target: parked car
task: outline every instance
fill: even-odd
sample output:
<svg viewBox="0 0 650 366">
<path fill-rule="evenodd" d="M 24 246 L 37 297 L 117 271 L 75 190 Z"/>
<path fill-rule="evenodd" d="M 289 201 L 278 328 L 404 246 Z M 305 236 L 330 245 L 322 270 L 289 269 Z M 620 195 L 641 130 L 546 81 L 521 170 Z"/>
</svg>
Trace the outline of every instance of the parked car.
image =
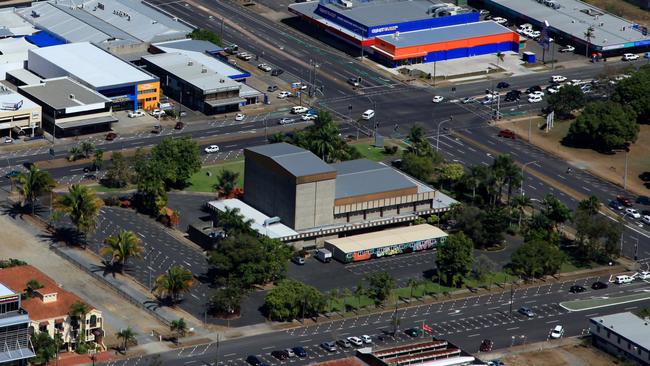
<svg viewBox="0 0 650 366">
<path fill-rule="evenodd" d="M 444 97 L 437 95 L 433 97 L 432 100 L 433 103 L 439 103 L 443 101 L 444 99 Z"/>
<path fill-rule="evenodd" d="M 321 347 L 329 352 L 334 352 L 337 350 L 335 342 L 331 341 L 327 341 L 329 342 L 324 342 L 320 344 Z"/>
<path fill-rule="evenodd" d="M 499 89 L 505 89 L 510 87 L 510 84 L 504 81 L 502 81 L 498 83 L 496 87 Z"/>
<path fill-rule="evenodd" d="M 271 71 L 271 75 L 274 76 L 278 76 L 284 73 L 285 72 L 281 69 L 277 68 Z"/>
<path fill-rule="evenodd" d="M 292 349 L 295 355 L 301 358 L 306 357 L 307 357 L 307 353 L 305 349 L 301 346 L 296 346 L 298 347 L 293 347 Z"/>
<path fill-rule="evenodd" d="M 650 215 L 644 215 L 641 220 L 644 224 L 649 225 L 650 225 Z"/>
<path fill-rule="evenodd" d="M 279 124 L 283 125 L 288 124 L 295 122 L 295 119 L 284 117 L 279 120 Z"/>
<path fill-rule="evenodd" d="M 354 87 L 358 87 L 360 86 L 359 79 L 358 77 L 351 77 L 347 79 L 347 83 L 353 86 Z"/>
<path fill-rule="evenodd" d="M 271 355 L 275 358 L 282 361 L 288 359 L 289 357 L 286 351 L 282 350 L 275 350 L 271 352 Z"/>
<path fill-rule="evenodd" d="M 526 307 L 522 307 L 518 309 L 518 311 L 519 313 L 526 316 L 530 318 L 535 317 L 535 313 L 530 308 Z"/>
<path fill-rule="evenodd" d="M 304 257 L 300 256 L 295 256 L 293 257 L 292 258 L 292 262 L 299 265 L 303 265 L 305 264 L 305 260 Z"/>
<path fill-rule="evenodd" d="M 650 205 L 650 197 L 642 195 L 636 198 L 636 203 L 639 204 L 646 205 Z"/>
<path fill-rule="evenodd" d="M 550 334 L 550 337 L 554 339 L 558 339 L 562 337 L 564 334 L 564 329 L 562 325 L 556 325 L 552 330 Z"/>
<path fill-rule="evenodd" d="M 491 352 L 492 350 L 493 345 L 493 341 L 489 339 L 484 339 L 481 343 L 479 347 L 479 351 L 482 352 Z"/>
<path fill-rule="evenodd" d="M 306 113 L 301 116 L 301 119 L 304 121 L 316 120 L 318 115 L 310 113 Z"/>
<path fill-rule="evenodd" d="M 20 175 L 21 173 L 22 172 L 15 170 L 13 170 L 5 174 L 5 178 L 12 179 L 10 178 L 14 178 Z"/>
<path fill-rule="evenodd" d="M 107 142 L 108 141 L 112 141 L 116 139 L 114 138 L 117 138 L 117 134 L 113 132 L 108 132 L 110 133 L 107 133 L 105 138 Z"/>
<path fill-rule="evenodd" d="M 237 113 L 235 117 L 235 121 L 242 121 L 246 119 L 246 115 L 242 113 Z"/>
<path fill-rule="evenodd" d="M 525 93 L 528 94 L 532 93 L 536 91 L 542 91 L 542 88 L 538 85 L 534 85 L 525 90 Z"/>
<path fill-rule="evenodd" d="M 293 94 L 291 92 L 285 91 L 281 91 L 277 96 L 277 98 L 282 99 L 284 99 L 289 97 Z"/>
<path fill-rule="evenodd" d="M 248 357 L 247 355 L 246 362 L 248 363 L 252 366 L 258 366 L 262 365 L 262 362 L 257 356 L 253 355 L 249 355 Z"/>
<path fill-rule="evenodd" d="M 641 218 L 641 215 L 636 209 L 632 208 L 625 208 L 625 214 L 628 215 L 629 215 L 634 218 L 637 219 Z"/>
<path fill-rule="evenodd" d="M 180 121 L 176 122 L 176 123 L 174 127 L 174 129 L 178 130 L 182 130 L 184 127 L 184 123 Z"/>
<path fill-rule="evenodd" d="M 581 293 L 587 290 L 582 286 L 578 285 L 574 285 L 570 287 L 569 292 L 572 293 Z"/>
<path fill-rule="evenodd" d="M 502 25 L 507 22 L 507 19 L 506 19 L 502 17 L 495 17 L 491 19 L 498 24 L 502 24 Z"/>
<path fill-rule="evenodd" d="M 359 347 L 363 345 L 363 342 L 359 337 L 353 336 L 349 337 L 346 339 L 352 344 Z"/>
<path fill-rule="evenodd" d="M 639 59 L 639 55 L 634 54 L 630 53 L 626 53 L 622 56 L 622 60 L 625 61 L 631 61 Z"/>
<path fill-rule="evenodd" d="M 614 209 L 615 210 L 619 210 L 619 211 L 624 209 L 624 207 L 620 202 L 613 200 L 612 199 L 609 203 L 610 208 Z"/>
<path fill-rule="evenodd" d="M 252 55 L 246 52 L 239 52 L 237 55 L 238 58 L 243 60 L 246 61 L 250 61 L 252 59 Z"/>
<path fill-rule="evenodd" d="M 364 344 L 368 344 L 372 343 L 372 340 L 370 336 L 366 335 L 363 335 L 360 337 Z"/>
<path fill-rule="evenodd" d="M 163 116 L 165 112 L 159 109 L 155 109 L 150 112 L 151 117 L 152 116 L 155 117 L 159 117 Z"/>
<path fill-rule="evenodd" d="M 633 204 L 632 200 L 624 196 L 620 195 L 618 195 L 617 197 L 616 195 L 616 200 L 623 205 L 627 207 L 629 207 L 633 206 Z"/>
<path fill-rule="evenodd" d="M 289 358 L 295 357 L 296 355 L 293 349 L 291 348 L 286 348 L 285 350 L 284 348 L 284 352 L 286 352 Z"/>
<path fill-rule="evenodd" d="M 346 339 L 342 338 L 342 339 L 337 340 L 336 343 L 339 346 L 345 348 L 349 348 L 351 347 L 351 343 Z"/>
<path fill-rule="evenodd" d="M 262 64 L 258 64 L 257 68 L 265 72 L 269 72 L 273 69 L 269 65 L 265 63 L 260 63 Z"/>
<path fill-rule="evenodd" d="M 156 125 L 152 127 L 151 133 L 157 134 L 160 134 L 162 131 L 162 126 L 160 125 Z"/>
<path fill-rule="evenodd" d="M 291 113 L 294 114 L 300 114 L 307 113 L 309 110 L 309 108 L 302 106 L 294 106 L 293 108 L 292 106 Z"/>
<path fill-rule="evenodd" d="M 503 129 L 499 131 L 498 136 L 501 137 L 513 139 L 516 139 L 516 135 L 514 131 L 507 129 Z"/>
<path fill-rule="evenodd" d="M 559 50 L 559 52 L 566 53 L 573 52 L 575 51 L 575 47 L 570 45 L 566 45 L 568 46 L 561 47 Z"/>
<path fill-rule="evenodd" d="M 271 85 L 267 87 L 267 92 L 273 92 L 278 90 L 278 86 L 276 85 Z"/>
<path fill-rule="evenodd" d="M 531 95 L 530 97 L 529 95 L 528 102 L 531 103 L 539 103 L 543 101 L 543 98 L 541 96 L 537 95 Z"/>
<path fill-rule="evenodd" d="M 568 79 L 564 76 L 560 75 L 554 75 L 552 76 L 551 77 L 551 82 L 556 83 L 561 83 L 566 81 Z"/>
<path fill-rule="evenodd" d="M 595 282 L 591 285 L 591 287 L 594 291 L 595 290 L 605 289 L 609 286 L 606 283 L 599 281 Z"/>
<path fill-rule="evenodd" d="M 128 117 L 131 118 L 135 118 L 145 116 L 145 112 L 141 110 L 136 110 L 138 111 L 129 111 L 128 113 Z"/>
<path fill-rule="evenodd" d="M 218 145 L 208 145 L 204 150 L 205 152 L 209 154 L 211 153 L 215 153 L 219 152 L 219 148 Z"/>
</svg>

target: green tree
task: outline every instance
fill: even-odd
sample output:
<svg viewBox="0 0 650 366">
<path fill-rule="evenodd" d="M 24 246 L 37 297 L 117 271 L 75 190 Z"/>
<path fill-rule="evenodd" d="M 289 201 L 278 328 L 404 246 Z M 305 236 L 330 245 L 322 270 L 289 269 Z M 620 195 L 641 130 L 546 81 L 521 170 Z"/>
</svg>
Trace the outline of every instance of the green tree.
<svg viewBox="0 0 650 366">
<path fill-rule="evenodd" d="M 395 281 L 393 277 L 387 272 L 377 272 L 366 276 L 365 279 L 368 285 L 367 293 L 370 298 L 374 299 L 376 303 L 381 303 L 387 299 L 390 295 L 391 291 L 395 288 Z"/>
<path fill-rule="evenodd" d="M 442 281 L 448 286 L 460 287 L 463 283 L 465 278 L 470 274 L 474 262 L 473 245 L 471 239 L 461 232 L 448 236 L 444 243 L 439 246 L 437 250 L 436 265 Z"/>
<path fill-rule="evenodd" d="M 69 311 L 69 315 L 76 319 L 77 323 L 80 324 L 80 330 L 76 338 L 76 342 L 77 346 L 85 342 L 85 335 L 86 333 L 85 328 L 86 320 L 86 316 L 90 310 L 90 307 L 86 303 L 79 301 L 75 301 L 70 307 Z"/>
<path fill-rule="evenodd" d="M 523 277 L 530 278 L 538 278 L 547 275 L 551 275 L 557 273 L 566 259 L 564 254 L 557 246 L 541 240 L 533 240 L 525 243 L 513 252 L 512 257 L 512 268 L 515 273 Z"/>
<path fill-rule="evenodd" d="M 589 44 L 591 43 L 591 39 L 595 36 L 594 35 L 595 30 L 593 26 L 589 26 L 586 30 L 583 35 L 587 41 L 586 44 L 585 57 L 588 58 L 589 58 Z"/>
<path fill-rule="evenodd" d="M 32 211 L 32 215 L 34 215 L 35 209 L 35 204 L 38 197 L 50 193 L 57 184 L 47 171 L 42 171 L 33 163 L 27 173 L 22 172 L 14 178 L 14 181 L 21 198 L 21 205 L 23 205 L 27 202 L 29 202 Z"/>
<path fill-rule="evenodd" d="M 73 184 L 69 189 L 68 194 L 58 197 L 57 204 L 57 210 L 63 214 L 68 216 L 79 232 L 85 235 L 92 233 L 95 229 L 98 215 L 103 204 L 102 200 L 96 196 L 95 192 L 91 188 L 77 184 Z"/>
<path fill-rule="evenodd" d="M 335 161 L 337 157 L 336 151 L 343 145 L 339 133 L 339 129 L 333 121 L 330 120 L 326 122 L 322 121 L 315 125 L 310 134 L 311 146 L 310 150 L 327 163 L 331 163 Z M 319 112 L 319 115 L 324 114 L 328 112 Z M 321 117 L 316 120 L 321 121 Z"/>
<path fill-rule="evenodd" d="M 184 337 L 188 329 L 187 323 L 184 319 L 184 318 L 180 318 L 176 320 L 173 320 L 170 324 L 170 331 L 176 333 L 176 339 Z"/>
<path fill-rule="evenodd" d="M 548 106 L 549 110 L 554 110 L 558 119 L 567 119 L 572 117 L 572 112 L 584 107 L 586 103 L 586 98 L 579 86 L 573 85 L 565 85 L 555 94 L 551 94 L 547 99 Z"/>
<path fill-rule="evenodd" d="M 632 108 L 626 105 L 622 105 L 611 101 L 601 101 L 587 104 L 580 116 L 572 123 L 566 136 L 563 142 L 579 146 L 588 147 L 600 151 L 610 151 L 614 148 L 629 143 L 635 142 L 638 136 L 639 126 L 636 122 L 636 115 Z"/>
<path fill-rule="evenodd" d="M 429 181 L 431 177 L 435 170 L 435 166 L 433 161 L 430 157 L 426 156 L 420 156 L 414 153 L 403 153 L 402 161 L 400 169 L 406 173 L 417 179 L 425 182 Z"/>
<path fill-rule="evenodd" d="M 511 205 L 513 209 L 517 211 L 518 217 L 518 228 L 521 229 L 522 220 L 525 214 L 526 209 L 533 207 L 530 197 L 523 195 L 518 195 L 520 196 L 515 196 L 513 200 L 511 201 Z"/>
<path fill-rule="evenodd" d="M 80 151 L 84 158 L 89 158 L 96 150 L 96 148 L 94 144 L 90 142 L 82 142 L 80 146 Z"/>
<path fill-rule="evenodd" d="M 238 208 L 231 208 L 227 207 L 223 212 L 217 212 L 217 221 L 218 225 L 222 227 L 226 234 L 230 236 L 236 234 L 252 234 L 253 232 L 252 227 L 251 229 L 252 220 L 248 219 L 245 219 Z"/>
<path fill-rule="evenodd" d="M 137 204 L 142 211 L 151 215 L 157 215 L 163 207 L 167 206 L 167 192 L 164 179 L 165 179 L 164 167 L 157 160 L 148 160 L 140 164 L 136 164 Z"/>
<path fill-rule="evenodd" d="M 133 257 L 140 257 L 144 249 L 141 245 L 141 240 L 134 231 L 121 230 L 117 235 L 111 235 L 105 238 L 104 245 L 100 250 L 100 254 L 103 256 L 111 256 L 111 265 L 118 264 L 120 272 L 122 272 L 127 263 L 128 258 Z"/>
<path fill-rule="evenodd" d="M 56 358 L 57 352 L 57 346 L 55 340 L 46 332 L 37 332 L 31 336 L 31 342 L 36 356 L 34 358 L 30 359 L 30 363 L 38 365 L 46 365 L 52 360 Z"/>
<path fill-rule="evenodd" d="M 479 281 L 485 281 L 486 277 L 493 273 L 497 271 L 499 267 L 496 262 L 495 262 L 485 255 L 481 253 L 474 262 L 472 271 L 475 278 Z"/>
<path fill-rule="evenodd" d="M 417 279 L 413 278 L 409 278 L 407 282 L 407 286 L 409 287 L 410 291 L 410 298 L 413 298 L 414 296 L 414 292 L 420 284 L 420 281 Z"/>
<path fill-rule="evenodd" d="M 93 167 L 97 170 L 102 170 L 104 166 L 104 162 L 103 157 L 104 153 L 102 149 L 97 149 L 94 151 L 93 160 Z"/>
<path fill-rule="evenodd" d="M 285 136 L 283 133 L 279 132 L 278 132 L 268 136 L 267 140 L 269 144 L 271 144 L 285 142 Z"/>
<path fill-rule="evenodd" d="M 411 143 L 410 144 L 405 152 L 421 157 L 432 157 L 436 154 L 433 149 L 433 148 L 427 139 L 425 131 L 423 127 L 418 124 L 414 124 L 411 128 L 407 136 L 407 140 Z"/>
<path fill-rule="evenodd" d="M 223 46 L 222 40 L 220 36 L 214 32 L 208 29 L 202 28 L 196 28 L 188 35 L 190 39 L 197 40 L 203 40 L 208 41 L 219 46 Z"/>
<path fill-rule="evenodd" d="M 35 279 L 30 279 L 26 284 L 26 290 L 27 296 L 31 298 L 32 297 L 34 296 L 34 292 L 39 289 L 44 287 L 39 281 Z"/>
<path fill-rule="evenodd" d="M 278 320 L 290 320 L 298 318 L 311 317 L 316 316 L 324 311 L 326 301 L 323 295 L 318 289 L 295 280 L 286 279 L 279 282 L 277 286 L 269 292 L 265 299 L 265 304 L 270 318 Z"/>
<path fill-rule="evenodd" d="M 497 195 L 493 197 L 492 205 L 496 205 L 501 200 L 502 196 L 502 191 L 504 187 L 507 187 L 507 201 L 509 204 L 513 190 L 520 187 L 522 183 L 521 169 L 515 164 L 513 158 L 508 154 L 503 154 L 496 157 L 491 167 L 496 187 L 496 191 Z"/>
<path fill-rule="evenodd" d="M 352 291 L 348 288 L 343 288 L 341 291 L 341 297 L 343 298 L 344 306 L 343 312 L 348 310 L 348 299 L 353 295 Z"/>
<path fill-rule="evenodd" d="M 583 200 L 578 203 L 578 211 L 583 211 L 588 214 L 591 215 L 595 215 L 599 212 L 601 204 L 598 198 L 592 195 L 588 197 L 589 198 Z"/>
<path fill-rule="evenodd" d="M 126 187 L 131 180 L 132 176 L 132 170 L 124 156 L 121 152 L 117 151 L 112 154 L 111 161 L 109 167 L 107 168 L 106 175 L 103 183 L 109 187 L 116 188 L 121 188 Z"/>
<path fill-rule="evenodd" d="M 361 299 L 367 292 L 363 284 L 364 283 L 359 283 L 355 288 L 354 293 L 357 298 L 357 308 L 361 308 Z"/>
<path fill-rule="evenodd" d="M 619 221 L 613 222 L 606 217 L 601 215 L 594 209 L 594 205 L 590 203 L 591 199 L 587 199 L 579 204 L 574 216 L 574 224 L 576 231 L 576 242 L 582 258 L 588 261 L 598 261 L 602 262 L 618 256 L 620 250 L 619 241 L 624 228 L 623 223 Z"/>
<path fill-rule="evenodd" d="M 632 73 L 631 77 L 619 81 L 611 97 L 612 101 L 620 104 L 627 105 L 632 108 L 636 114 L 636 119 L 637 123 L 648 123 L 650 120 L 650 70 L 647 68 L 641 68 L 639 71 Z"/>
<path fill-rule="evenodd" d="M 221 170 L 217 178 L 217 181 L 213 188 L 216 191 L 222 196 L 228 197 L 236 188 L 237 181 L 239 177 L 239 173 L 226 169 Z"/>
<path fill-rule="evenodd" d="M 440 173 L 440 177 L 443 182 L 449 182 L 451 185 L 461 180 L 465 173 L 463 165 L 458 163 L 449 163 L 451 164 L 446 164 L 441 168 Z"/>
<path fill-rule="evenodd" d="M 125 353 L 127 352 L 128 348 L 128 344 L 136 339 L 137 333 L 133 331 L 130 327 L 125 328 L 127 329 L 123 329 L 116 333 L 117 338 L 122 340 L 122 348 Z"/>
<path fill-rule="evenodd" d="M 219 314 L 231 315 L 239 312 L 241 301 L 246 292 L 246 290 L 234 285 L 230 283 L 226 286 L 218 289 L 214 293 L 210 300 L 210 306 L 211 310 Z"/>
<path fill-rule="evenodd" d="M 542 214 L 546 216 L 551 223 L 553 228 L 557 230 L 558 226 L 572 219 L 572 213 L 570 209 L 562 202 L 553 195 L 551 194 L 547 194 L 542 202 L 543 206 L 542 210 Z"/>
<path fill-rule="evenodd" d="M 179 265 L 174 265 L 167 270 L 167 272 L 156 278 L 154 285 L 153 292 L 161 298 L 170 300 L 172 304 L 179 301 L 184 293 L 189 292 L 194 283 L 194 279 L 191 271 Z"/>
<path fill-rule="evenodd" d="M 189 137 L 175 139 L 167 138 L 164 139 L 151 150 L 151 159 L 159 164 L 162 172 L 165 183 L 170 186 L 179 187 L 184 187 L 187 181 L 191 176 L 199 171 L 201 167 L 201 159 L 198 144 Z"/>
</svg>

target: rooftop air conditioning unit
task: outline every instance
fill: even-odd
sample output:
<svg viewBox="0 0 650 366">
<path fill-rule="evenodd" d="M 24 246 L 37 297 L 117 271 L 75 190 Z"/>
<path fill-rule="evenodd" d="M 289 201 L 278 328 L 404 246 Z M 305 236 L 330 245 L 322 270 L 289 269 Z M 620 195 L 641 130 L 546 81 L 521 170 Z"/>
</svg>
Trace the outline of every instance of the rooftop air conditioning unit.
<svg viewBox="0 0 650 366">
<path fill-rule="evenodd" d="M 340 0 L 340 4 L 345 8 L 352 8 L 353 6 L 353 5 L 352 1 L 348 0 Z"/>
<path fill-rule="evenodd" d="M 193 66 L 193 61 L 191 60 L 189 60 L 187 64 L 187 66 Z"/>
<path fill-rule="evenodd" d="M 203 67 L 202 66 L 201 73 L 207 73 L 207 68 Z"/>
<path fill-rule="evenodd" d="M 69 99 L 74 100 L 75 99 L 75 95 L 73 94 L 69 94 Z"/>
</svg>

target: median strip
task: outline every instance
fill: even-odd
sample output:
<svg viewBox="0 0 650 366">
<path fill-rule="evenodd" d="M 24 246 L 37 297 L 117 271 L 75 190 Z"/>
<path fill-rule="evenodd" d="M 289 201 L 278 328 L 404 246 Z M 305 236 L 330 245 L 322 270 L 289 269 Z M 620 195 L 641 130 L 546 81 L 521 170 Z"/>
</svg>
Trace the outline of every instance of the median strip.
<svg viewBox="0 0 650 366">
<path fill-rule="evenodd" d="M 646 292 L 616 297 L 606 297 L 589 299 L 569 301 L 560 303 L 560 306 L 569 311 L 582 311 L 617 305 L 634 302 L 646 300 L 650 299 L 650 291 Z"/>
</svg>

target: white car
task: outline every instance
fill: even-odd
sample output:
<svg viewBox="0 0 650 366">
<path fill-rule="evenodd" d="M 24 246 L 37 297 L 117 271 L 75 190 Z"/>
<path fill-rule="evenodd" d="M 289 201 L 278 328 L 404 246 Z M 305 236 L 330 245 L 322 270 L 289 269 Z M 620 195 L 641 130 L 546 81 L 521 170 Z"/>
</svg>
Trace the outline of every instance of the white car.
<svg viewBox="0 0 650 366">
<path fill-rule="evenodd" d="M 204 149 L 205 152 L 209 154 L 211 153 L 215 153 L 219 152 L 219 148 L 218 145 L 210 145 Z"/>
<path fill-rule="evenodd" d="M 530 97 L 529 95 L 528 102 L 531 103 L 539 103 L 543 101 L 543 98 L 541 96 L 537 95 L 531 95 Z"/>
<path fill-rule="evenodd" d="M 287 348 L 283 351 L 285 351 L 289 358 L 291 358 L 296 356 L 295 353 L 292 348 Z"/>
<path fill-rule="evenodd" d="M 294 106 L 293 108 L 292 106 L 291 113 L 294 114 L 301 114 L 305 113 L 309 111 L 309 108 L 308 108 L 304 106 Z"/>
<path fill-rule="evenodd" d="M 295 119 L 293 119 L 285 117 L 286 118 L 282 118 L 279 120 L 279 124 L 283 125 L 288 124 L 295 122 Z"/>
<path fill-rule="evenodd" d="M 155 117 L 159 117 L 163 115 L 164 115 L 164 111 L 163 111 L 159 109 L 155 109 L 150 112 L 151 117 L 152 116 Z"/>
<path fill-rule="evenodd" d="M 650 279 L 650 272 L 648 271 L 642 271 L 637 273 L 637 278 L 638 278 L 642 280 Z"/>
<path fill-rule="evenodd" d="M 145 116 L 145 115 L 144 111 L 140 110 L 136 110 L 138 111 L 129 111 L 128 113 L 128 117 L 131 118 L 135 118 Z"/>
<path fill-rule="evenodd" d="M 650 215 L 644 215 L 642 218 L 642 222 L 648 225 L 650 225 Z"/>
<path fill-rule="evenodd" d="M 561 75 L 553 75 L 551 78 L 551 82 L 556 83 L 561 83 L 566 81 L 567 79 L 567 78 Z"/>
<path fill-rule="evenodd" d="M 558 339 L 562 337 L 564 334 L 564 330 L 562 326 L 560 325 L 558 325 L 554 327 L 550 334 L 550 337 L 554 339 Z"/>
<path fill-rule="evenodd" d="M 637 219 L 641 218 L 641 216 L 639 212 L 636 209 L 632 208 L 626 208 L 625 210 L 625 214 Z"/>
<path fill-rule="evenodd" d="M 625 61 L 631 61 L 639 59 L 639 55 L 634 54 L 630 53 L 627 53 L 623 55 L 622 60 Z"/>
<path fill-rule="evenodd" d="M 8 144 L 9 143 L 13 143 L 13 139 L 9 137 L 5 137 L 4 139 L 4 143 Z"/>
<path fill-rule="evenodd" d="M 246 52 L 241 52 L 237 54 L 237 57 L 243 60 L 248 61 L 252 59 L 252 55 L 251 55 Z"/>
<path fill-rule="evenodd" d="M 263 63 L 262 63 L 258 65 L 258 69 L 259 69 L 265 72 L 269 72 L 272 71 L 272 67 L 267 64 Z"/>
<path fill-rule="evenodd" d="M 538 97 L 543 98 L 545 95 L 546 94 L 542 91 L 534 91 L 527 96 L 532 97 L 540 96 Z"/>
<path fill-rule="evenodd" d="M 235 120 L 238 121 L 242 121 L 246 119 L 246 115 L 241 113 L 237 113 L 235 117 Z"/>
<path fill-rule="evenodd" d="M 432 102 L 435 103 L 439 103 L 443 101 L 444 99 L 444 97 L 436 95 L 436 96 L 433 97 Z"/>
<path fill-rule="evenodd" d="M 499 24 L 503 24 L 507 22 L 507 19 L 500 17 L 495 17 L 491 19 L 493 20 L 491 21 L 493 21 Z"/>
<path fill-rule="evenodd" d="M 370 336 L 366 335 L 363 335 L 360 337 L 363 342 L 363 343 L 368 344 L 372 343 L 372 340 Z"/>
<path fill-rule="evenodd" d="M 558 87 L 550 87 L 552 88 L 548 88 L 547 91 L 550 94 L 557 94 L 559 92 L 560 88 Z"/>
<path fill-rule="evenodd" d="M 534 39 L 536 39 L 540 37 L 541 36 L 541 32 L 536 30 L 534 31 L 529 32 L 529 36 Z"/>
<path fill-rule="evenodd" d="M 291 92 L 285 91 L 281 91 L 277 96 L 277 98 L 282 99 L 284 99 L 291 96 L 292 94 Z"/>
<path fill-rule="evenodd" d="M 316 120 L 317 119 L 317 115 L 316 114 L 306 113 L 301 116 L 301 119 L 304 121 Z"/>
<path fill-rule="evenodd" d="M 559 50 L 559 52 L 566 53 L 570 52 L 574 52 L 575 51 L 575 47 L 570 45 L 567 45 Z"/>
<path fill-rule="evenodd" d="M 359 337 L 352 336 L 347 338 L 347 340 L 351 343 L 356 346 L 362 346 L 363 344 L 363 342 Z"/>
</svg>

